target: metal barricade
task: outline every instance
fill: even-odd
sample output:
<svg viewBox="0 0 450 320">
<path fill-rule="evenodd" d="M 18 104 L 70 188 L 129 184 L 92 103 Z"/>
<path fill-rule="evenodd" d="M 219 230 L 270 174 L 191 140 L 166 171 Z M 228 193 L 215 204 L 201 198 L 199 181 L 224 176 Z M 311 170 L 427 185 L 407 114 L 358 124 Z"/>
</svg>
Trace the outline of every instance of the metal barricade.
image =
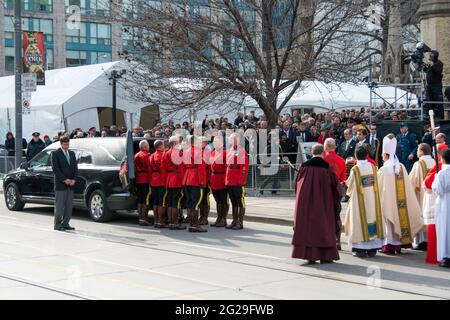
<svg viewBox="0 0 450 320">
<path fill-rule="evenodd" d="M 2 179 L 4 175 L 5 175 L 10 171 L 14 169 L 15 169 L 15 157 L 13 156 L 0 155 L 0 179 Z M 25 157 L 24 159 L 23 157 L 23 161 L 26 161 Z"/>
<path fill-rule="evenodd" d="M 265 193 L 290 195 L 289 196 L 295 195 L 295 187 L 296 171 L 286 162 L 281 161 L 277 158 L 276 163 L 270 163 L 264 164 L 259 161 L 250 165 L 248 178 L 246 187 L 247 193 L 255 196 L 262 195 Z M 297 167 L 297 159 L 300 159 L 297 153 L 283 153 L 282 157 L 290 161 L 294 167 Z M 259 160 L 262 155 L 260 154 L 258 156 Z M 266 156 L 270 159 L 270 155 Z"/>
<path fill-rule="evenodd" d="M 289 165 L 283 164 L 275 164 L 271 166 L 270 172 L 273 170 L 277 172 L 274 174 L 266 174 L 267 168 L 263 166 L 254 166 L 255 172 L 255 189 L 256 193 L 262 193 L 266 191 L 273 193 L 281 192 L 288 193 L 293 193 L 295 189 L 294 185 L 292 169 Z"/>
</svg>

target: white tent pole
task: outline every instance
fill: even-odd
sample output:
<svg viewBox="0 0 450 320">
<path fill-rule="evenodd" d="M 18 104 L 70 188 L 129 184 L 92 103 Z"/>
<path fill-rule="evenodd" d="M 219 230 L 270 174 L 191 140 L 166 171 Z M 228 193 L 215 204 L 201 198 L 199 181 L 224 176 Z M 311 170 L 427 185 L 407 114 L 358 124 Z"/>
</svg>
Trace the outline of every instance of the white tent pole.
<svg viewBox="0 0 450 320">
<path fill-rule="evenodd" d="M 9 108 L 7 108 L 7 113 L 8 127 L 8 131 L 12 132 L 11 125 L 11 120 L 9 114 Z"/>
<path fill-rule="evenodd" d="M 62 104 L 61 108 L 62 116 L 62 120 L 64 127 L 64 131 L 70 134 L 68 131 L 67 124 L 67 119 L 65 118 L 64 111 L 64 104 Z"/>
</svg>

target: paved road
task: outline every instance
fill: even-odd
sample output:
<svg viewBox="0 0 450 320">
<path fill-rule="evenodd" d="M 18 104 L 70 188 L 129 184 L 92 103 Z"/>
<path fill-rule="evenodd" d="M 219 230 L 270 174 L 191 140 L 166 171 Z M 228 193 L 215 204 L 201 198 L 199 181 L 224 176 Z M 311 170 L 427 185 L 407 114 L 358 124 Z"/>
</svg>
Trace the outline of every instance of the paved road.
<svg viewBox="0 0 450 320">
<path fill-rule="evenodd" d="M 52 230 L 52 208 L 43 206 L 27 206 L 24 212 L 14 213 L 7 211 L 2 201 L 0 205 L 0 299 L 214 299 L 450 299 L 450 273 L 437 267 L 425 265 L 423 252 L 409 251 L 401 257 L 378 256 L 369 260 L 355 258 L 348 252 L 342 252 L 340 262 L 330 265 L 305 266 L 303 261 L 290 259 L 292 227 L 258 223 L 247 223 L 244 231 L 212 230 L 204 234 L 193 234 L 182 231 L 158 230 L 136 226 L 134 215 L 122 214 L 113 223 L 101 224 L 91 222 L 84 212 L 76 212 L 72 224 L 78 229 L 74 232 L 56 232 Z M 380 274 L 380 288 L 369 287 L 367 283 L 377 285 L 376 277 L 368 277 L 374 272 Z"/>
</svg>

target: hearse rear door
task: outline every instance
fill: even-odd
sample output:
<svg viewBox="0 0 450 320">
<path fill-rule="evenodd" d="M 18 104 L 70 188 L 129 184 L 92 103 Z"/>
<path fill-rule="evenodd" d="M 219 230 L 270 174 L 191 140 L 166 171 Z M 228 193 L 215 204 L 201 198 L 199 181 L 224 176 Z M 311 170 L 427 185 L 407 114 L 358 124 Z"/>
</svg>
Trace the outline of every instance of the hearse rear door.
<svg viewBox="0 0 450 320">
<path fill-rule="evenodd" d="M 131 130 L 128 130 L 127 134 L 126 143 L 126 153 L 124 159 L 121 164 L 119 175 L 123 188 L 125 188 L 132 192 L 135 179 L 134 156 L 133 138 Z"/>
</svg>

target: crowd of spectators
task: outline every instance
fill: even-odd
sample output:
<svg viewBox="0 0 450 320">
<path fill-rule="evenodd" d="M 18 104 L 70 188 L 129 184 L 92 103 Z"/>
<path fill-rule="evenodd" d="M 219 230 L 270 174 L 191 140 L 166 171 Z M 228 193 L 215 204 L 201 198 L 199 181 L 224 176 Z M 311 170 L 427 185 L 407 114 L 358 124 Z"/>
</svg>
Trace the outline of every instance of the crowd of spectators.
<svg viewBox="0 0 450 320">
<path fill-rule="evenodd" d="M 359 129 L 366 129 L 366 135 L 370 133 L 369 123 L 389 120 L 398 121 L 418 120 L 421 116 L 420 111 L 414 104 L 406 108 L 402 105 L 394 110 L 394 107 L 383 103 L 378 108 L 371 111 L 367 108 L 353 109 L 319 113 L 307 113 L 301 114 L 299 110 L 295 110 L 291 113 L 285 113 L 280 115 L 277 122 L 272 127 L 279 132 L 281 150 L 285 153 L 296 153 L 298 149 L 298 141 L 323 143 L 328 138 L 335 138 L 338 148 L 346 139 L 345 132 L 355 138 Z M 228 129 L 253 129 L 257 131 L 270 128 L 269 123 L 264 115 L 256 116 L 254 111 L 250 111 L 247 115 L 239 111 L 234 119 L 229 119 L 224 116 L 213 119 L 206 117 L 202 122 L 203 130 L 214 129 L 224 131 Z M 43 142 L 38 135 L 28 142 L 24 141 L 24 150 L 31 144 L 39 144 L 39 148 L 59 140 L 60 135 L 69 135 L 69 139 L 75 139 L 95 137 L 116 137 L 125 136 L 127 132 L 127 127 L 111 125 L 113 126 L 104 126 L 100 129 L 93 127 L 86 130 L 78 128 L 70 132 L 60 132 L 51 138 L 46 134 Z M 158 138 L 168 139 L 176 129 L 183 129 L 192 133 L 194 129 L 194 123 L 190 122 L 175 123 L 172 119 L 165 123 L 158 122 L 153 128 L 134 127 L 132 131 L 133 137 Z M 10 131 L 5 139 L 5 146 L 10 155 L 14 155 L 14 137 Z"/>
</svg>

